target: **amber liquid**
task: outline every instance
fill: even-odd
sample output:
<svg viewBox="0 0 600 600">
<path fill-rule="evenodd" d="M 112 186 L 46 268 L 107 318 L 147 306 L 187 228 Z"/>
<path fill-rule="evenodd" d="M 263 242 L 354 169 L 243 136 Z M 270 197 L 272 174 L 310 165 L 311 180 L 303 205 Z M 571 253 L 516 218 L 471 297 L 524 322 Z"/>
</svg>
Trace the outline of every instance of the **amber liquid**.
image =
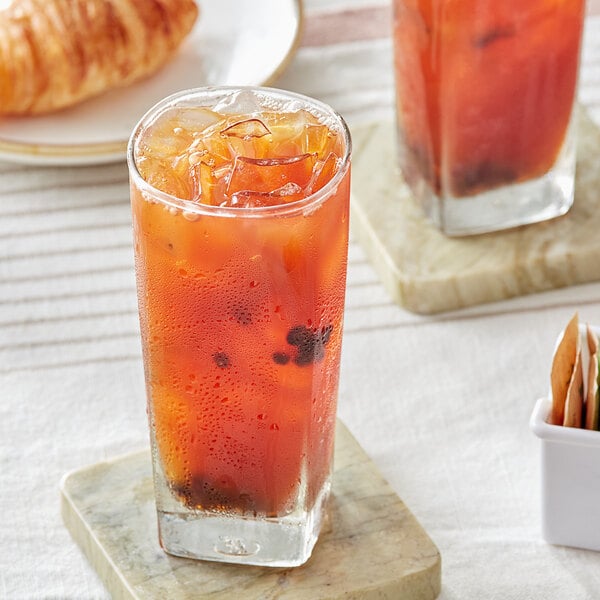
<svg viewBox="0 0 600 600">
<path fill-rule="evenodd" d="M 164 475 L 173 493 L 190 508 L 246 515 L 279 516 L 290 512 L 299 499 L 309 510 L 331 471 L 344 301 L 348 227 L 349 170 L 339 185 L 316 210 L 282 215 L 275 210 L 256 217 L 243 212 L 238 215 L 192 214 L 148 200 L 134 184 L 132 194 L 140 316 L 149 403 L 150 422 Z M 308 193 L 325 185 L 335 170 L 340 141 L 321 129 L 285 131 L 287 121 L 268 125 L 273 133 L 265 134 L 258 123 L 246 123 L 233 130 L 234 135 L 219 134 L 227 127 L 218 124 L 210 153 L 194 145 L 192 133 L 176 115 L 157 126 L 166 128 L 141 148 L 138 157 L 141 172 L 163 190 L 206 204 L 265 206 L 297 201 Z M 170 131 L 176 131 L 166 144 L 160 145 Z M 242 116 L 230 119 L 228 123 L 245 121 Z M 203 178 L 205 197 L 197 184 Z M 269 196 L 274 186 L 281 191 Z M 181 170 L 182 155 L 187 161 Z"/>
<path fill-rule="evenodd" d="M 469 196 L 508 184 L 524 182 L 541 176 L 552 168 L 562 147 L 571 118 L 575 97 L 584 9 L 584 0 L 394 0 L 395 63 L 397 86 L 397 118 L 403 149 L 401 160 L 404 173 L 410 183 L 424 178 L 437 195 Z"/>
</svg>

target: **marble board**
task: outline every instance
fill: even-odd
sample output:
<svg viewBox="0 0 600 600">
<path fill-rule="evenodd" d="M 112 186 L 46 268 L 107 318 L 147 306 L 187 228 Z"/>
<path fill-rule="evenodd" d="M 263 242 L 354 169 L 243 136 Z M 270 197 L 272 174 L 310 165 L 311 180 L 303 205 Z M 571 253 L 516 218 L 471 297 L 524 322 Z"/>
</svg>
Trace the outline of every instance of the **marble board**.
<svg viewBox="0 0 600 600">
<path fill-rule="evenodd" d="M 65 524 L 115 599 L 136 599 L 177 600 L 206 598 L 228 600 L 241 594 L 245 600 L 287 599 L 302 600 L 343 599 L 380 600 L 427 600 L 437 598 L 441 584 L 441 560 L 437 548 L 409 510 L 391 488 L 344 425 L 337 421 L 333 492 L 328 515 L 328 522 L 307 564 L 293 569 L 242 566 L 198 561 L 168 556 L 158 546 L 149 451 L 142 451 L 87 467 L 66 475 L 61 482 L 62 513 Z"/>
<path fill-rule="evenodd" d="M 395 126 L 394 122 L 378 122 L 353 128 L 352 227 L 387 290 L 396 303 L 415 313 L 432 314 L 551 289 L 600 280 L 600 130 L 581 108 L 578 117 L 577 170 L 574 206 L 567 215 L 550 221 L 496 233 L 460 238 L 447 238 L 425 219 L 396 167 Z"/>
</svg>

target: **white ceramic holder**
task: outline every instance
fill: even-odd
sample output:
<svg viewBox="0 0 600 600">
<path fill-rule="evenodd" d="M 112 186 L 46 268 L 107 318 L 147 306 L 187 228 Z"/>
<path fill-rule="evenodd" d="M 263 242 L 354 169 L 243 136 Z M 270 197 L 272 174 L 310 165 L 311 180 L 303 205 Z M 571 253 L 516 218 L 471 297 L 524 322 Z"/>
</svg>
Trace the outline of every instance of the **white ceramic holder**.
<svg viewBox="0 0 600 600">
<path fill-rule="evenodd" d="M 552 544 L 570 546 L 600 551 L 600 432 L 548 424 L 547 420 L 550 416 L 551 398 L 542 398 L 537 401 L 530 420 L 530 427 L 535 435 L 541 439 L 541 478 L 542 534 L 545 540 Z"/>
</svg>

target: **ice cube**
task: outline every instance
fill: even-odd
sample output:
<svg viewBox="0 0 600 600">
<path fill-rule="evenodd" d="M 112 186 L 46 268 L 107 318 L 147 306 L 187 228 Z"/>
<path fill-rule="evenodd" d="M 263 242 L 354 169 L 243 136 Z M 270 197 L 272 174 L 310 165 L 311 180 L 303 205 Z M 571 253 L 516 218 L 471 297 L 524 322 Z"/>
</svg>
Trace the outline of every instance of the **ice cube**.
<svg viewBox="0 0 600 600">
<path fill-rule="evenodd" d="M 210 109 L 201 107 L 179 107 L 175 115 L 177 126 L 191 135 L 192 134 L 204 131 L 210 127 L 223 120 L 223 117 Z"/>
<path fill-rule="evenodd" d="M 223 202 L 220 206 L 229 206 L 241 208 L 252 208 L 268 206 L 272 204 L 276 204 L 279 202 L 273 202 L 270 193 L 258 192 L 247 190 L 243 190 L 233 194 L 230 199 Z"/>
<path fill-rule="evenodd" d="M 228 198 L 225 192 L 227 176 L 230 170 L 228 166 L 224 165 L 215 169 L 207 162 L 201 161 L 197 167 L 197 197 L 202 203 L 210 205 L 223 205 L 224 202 L 228 202 Z"/>
<path fill-rule="evenodd" d="M 248 208 L 275 206 L 292 202 L 302 199 L 306 195 L 298 185 L 293 183 L 289 183 L 272 192 L 258 192 L 250 190 L 244 190 L 234 193 L 229 201 L 220 205 L 224 205 Z"/>
<path fill-rule="evenodd" d="M 314 193 L 323 187 L 326 183 L 332 179 L 338 167 L 339 160 L 336 154 L 331 151 L 324 161 L 320 160 L 316 162 L 310 181 L 307 187 L 310 193 Z"/>
<path fill-rule="evenodd" d="M 195 151 L 188 155 L 188 161 L 190 166 L 193 166 L 200 163 L 201 162 L 203 157 L 207 152 L 206 150 L 201 150 L 203 151 Z"/>
<path fill-rule="evenodd" d="M 251 138 L 259 138 L 264 136 L 270 134 L 270 130 L 260 119 L 252 118 L 237 122 L 225 128 L 221 133 L 222 136 L 231 136 L 247 140 Z"/>
<path fill-rule="evenodd" d="M 293 156 L 278 158 L 257 159 L 241 156 L 235 158 L 233 169 L 227 188 L 227 194 L 232 195 L 237 192 L 244 191 L 263 192 L 270 193 L 282 188 L 289 183 L 294 183 L 304 190 L 310 181 L 316 159 L 314 154 L 302 154 Z"/>
<path fill-rule="evenodd" d="M 277 196 L 291 196 L 296 194 L 300 194 L 302 192 L 302 188 L 297 184 L 293 182 L 288 182 L 283 186 L 271 192 L 272 195 Z"/>
<path fill-rule="evenodd" d="M 214 111 L 223 114 L 245 114 L 249 115 L 260 112 L 263 108 L 259 100 L 253 91 L 244 89 L 227 94 L 214 106 Z"/>
<path fill-rule="evenodd" d="M 304 143 L 303 147 L 305 152 L 309 152 L 316 153 L 321 160 L 326 160 L 330 153 L 339 150 L 339 136 L 332 132 L 326 125 L 315 123 L 307 125 L 304 131 Z"/>
<path fill-rule="evenodd" d="M 317 124 L 316 118 L 310 113 L 304 110 L 299 110 L 292 113 L 284 113 L 276 116 L 270 124 L 274 142 L 276 144 L 289 144 L 296 147 L 296 154 L 299 150 L 302 152 L 307 152 L 304 140 L 304 133 L 307 127 Z"/>
</svg>

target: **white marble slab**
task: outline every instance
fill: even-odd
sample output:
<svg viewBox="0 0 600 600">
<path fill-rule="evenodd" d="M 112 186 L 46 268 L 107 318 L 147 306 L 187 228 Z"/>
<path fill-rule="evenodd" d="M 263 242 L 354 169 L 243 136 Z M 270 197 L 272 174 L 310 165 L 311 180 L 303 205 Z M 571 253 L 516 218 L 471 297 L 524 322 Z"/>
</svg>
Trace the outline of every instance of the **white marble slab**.
<svg viewBox="0 0 600 600">
<path fill-rule="evenodd" d="M 356 235 L 394 301 L 412 312 L 425 314 L 436 313 L 582 283 L 600 280 L 600 132 L 582 109 L 579 120 L 577 174 L 574 206 L 566 216 L 546 222 L 497 233 L 461 238 L 448 238 L 426 220 L 411 195 L 396 166 L 395 123 L 388 121 L 353 127 L 352 132 L 354 145 L 353 170 L 352 223 Z"/>
<path fill-rule="evenodd" d="M 378 472 L 373 464 L 345 427 L 339 421 L 336 433 L 335 468 L 332 499 L 329 512 L 329 527 L 321 536 L 309 561 L 304 566 L 291 569 L 253 567 L 196 561 L 166 555 L 158 545 L 149 452 L 144 451 L 94 465 L 67 475 L 61 485 L 62 514 L 66 525 L 115 599 L 134 599 L 179 600 L 209 597 L 214 600 L 229 600 L 238 596 L 248 600 L 280 599 L 309 600 L 361 599 L 368 600 L 431 600 L 439 594 L 441 583 L 441 565 L 439 551 L 411 513 Z"/>
</svg>

